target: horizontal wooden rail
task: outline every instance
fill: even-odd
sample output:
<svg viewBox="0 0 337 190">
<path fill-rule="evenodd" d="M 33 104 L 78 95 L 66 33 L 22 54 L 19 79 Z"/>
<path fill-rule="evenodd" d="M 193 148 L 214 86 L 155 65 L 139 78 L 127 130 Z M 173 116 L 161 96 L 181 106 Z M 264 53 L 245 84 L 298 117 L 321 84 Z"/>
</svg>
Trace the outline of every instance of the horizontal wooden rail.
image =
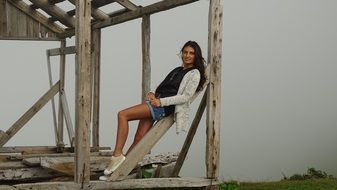
<svg viewBox="0 0 337 190">
<path fill-rule="evenodd" d="M 47 50 L 47 55 L 50 56 L 56 56 L 64 54 L 75 54 L 76 52 L 76 47 L 74 46 L 71 46 L 67 47 L 63 48 L 65 49 L 61 48 L 56 48 Z"/>
</svg>

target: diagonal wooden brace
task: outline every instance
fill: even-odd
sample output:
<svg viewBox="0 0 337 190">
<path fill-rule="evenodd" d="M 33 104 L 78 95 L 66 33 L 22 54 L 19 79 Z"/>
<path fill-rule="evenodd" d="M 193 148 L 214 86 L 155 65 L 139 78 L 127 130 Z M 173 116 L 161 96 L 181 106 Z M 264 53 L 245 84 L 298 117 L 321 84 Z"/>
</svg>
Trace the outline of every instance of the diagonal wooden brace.
<svg viewBox="0 0 337 190">
<path fill-rule="evenodd" d="M 2 134 L 0 137 L 0 147 L 1 147 L 11 139 L 28 121 L 53 97 L 59 92 L 59 82 L 57 82 L 54 86 L 49 89 L 36 103 L 18 119 L 6 132 L 6 134 Z"/>
<path fill-rule="evenodd" d="M 165 118 L 161 120 L 152 127 L 152 128 L 142 139 L 128 154 L 126 157 L 126 159 L 116 170 L 109 178 L 108 181 L 112 181 L 121 180 L 125 179 L 127 176 L 137 165 L 143 158 L 146 155 L 168 130 L 172 125 L 174 123 L 173 116 L 173 115 L 170 116 Z"/>
</svg>

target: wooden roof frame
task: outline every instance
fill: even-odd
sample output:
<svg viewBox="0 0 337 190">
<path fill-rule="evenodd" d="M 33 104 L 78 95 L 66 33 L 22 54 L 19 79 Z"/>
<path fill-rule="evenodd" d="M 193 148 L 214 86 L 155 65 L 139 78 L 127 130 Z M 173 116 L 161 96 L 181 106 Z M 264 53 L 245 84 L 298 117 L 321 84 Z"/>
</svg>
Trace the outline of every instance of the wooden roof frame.
<svg viewBox="0 0 337 190">
<path fill-rule="evenodd" d="M 0 130 L 0 146 L 4 145 L 41 107 L 58 92 L 60 96 L 58 125 L 56 132 L 58 148 L 64 146 L 63 139 L 63 115 L 64 97 L 64 76 L 65 54 L 76 53 L 76 64 L 75 115 L 75 168 L 74 181 L 82 189 L 90 188 L 90 170 L 89 166 L 90 150 L 90 130 L 92 126 L 93 147 L 99 148 L 99 121 L 100 65 L 101 29 L 135 19 L 142 18 L 142 45 L 143 63 L 142 86 L 142 97 L 145 98 L 145 92 L 149 91 L 150 77 L 150 15 L 159 12 L 199 1 L 200 0 L 163 0 L 144 7 L 135 5 L 129 0 L 68 0 L 76 9 L 66 12 L 56 5 L 66 0 L 28 0 L 33 3 L 29 5 L 21 0 L 2 0 L 9 3 L 54 33 L 61 42 L 61 48 L 48 51 L 48 56 L 60 55 L 60 80 L 22 117 L 18 121 L 18 125 L 13 126 L 6 132 Z M 188 137 L 185 142 L 172 176 L 178 176 L 180 170 L 204 110 L 207 110 L 206 119 L 207 132 L 206 147 L 206 178 L 212 181 L 218 179 L 219 173 L 219 162 L 220 156 L 219 152 L 220 140 L 221 68 L 222 42 L 222 6 L 219 0 L 210 0 L 209 8 L 208 43 L 208 81 L 206 91 L 191 127 Z M 116 171 L 108 180 L 123 180 L 137 163 L 165 133 L 173 123 L 173 117 L 167 117 L 159 122 L 140 143 L 130 153 L 130 157 Z M 99 8 L 110 3 L 118 3 L 124 8 L 111 13 L 106 13 Z M 66 47 L 66 37 L 76 37 L 74 47 Z M 36 10 L 41 8 L 49 17 Z M 14 39 L 11 37 L 0 37 L 0 39 Z M 1 15 L 0 13 L 0 21 L 4 20 Z M 65 26 L 58 25 L 57 21 Z M 24 36 L 16 39 L 25 39 Z"/>
</svg>

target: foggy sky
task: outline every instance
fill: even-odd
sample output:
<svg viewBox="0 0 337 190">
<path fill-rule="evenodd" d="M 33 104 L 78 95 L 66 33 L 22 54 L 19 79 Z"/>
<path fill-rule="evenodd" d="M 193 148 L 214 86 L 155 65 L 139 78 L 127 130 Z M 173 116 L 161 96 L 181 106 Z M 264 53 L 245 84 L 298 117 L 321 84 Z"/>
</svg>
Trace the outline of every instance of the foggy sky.
<svg viewBox="0 0 337 190">
<path fill-rule="evenodd" d="M 337 176 L 337 152 L 335 146 L 337 142 L 337 21 L 337 1 L 333 0 L 223 0 L 223 32 L 221 126 L 221 161 L 220 178 L 227 180 L 259 181 L 266 180 L 280 180 L 284 175 L 290 176 L 296 173 L 304 174 L 310 166 Z M 116 115 L 119 110 L 140 102 L 141 96 L 141 19 L 102 29 L 101 84 L 101 126 L 100 137 L 101 146 L 114 146 L 116 131 Z M 0 71 L 1 89 L 0 108 L 0 128 L 5 131 L 49 89 L 45 49 L 60 47 L 58 42 L 0 41 L 0 47 L 2 68 Z M 208 7 L 209 1 L 202 0 L 193 4 L 156 14 L 151 16 L 151 44 L 152 88 L 156 87 L 171 69 L 181 64 L 178 54 L 181 47 L 187 40 L 195 40 L 201 45 L 205 59 L 207 57 Z M 54 145 L 54 138 L 51 107 L 49 103 L 20 131 L 5 146 L 26 145 Z M 202 120 L 182 171 L 182 176 L 205 176 L 205 119 Z M 187 134 L 176 135 L 174 129 L 170 129 L 155 147 L 153 153 L 179 151 Z M 67 56 L 66 93 L 74 123 L 74 56 Z M 59 58 L 52 57 L 54 82 L 58 79 Z M 131 122 L 129 140 L 133 138 L 136 122 Z M 200 100 L 200 97 L 193 103 L 192 117 Z M 68 40 L 68 45 L 74 45 L 74 38 Z M 132 1 L 141 5 L 140 1 Z M 68 143 L 66 134 L 64 140 Z"/>
</svg>

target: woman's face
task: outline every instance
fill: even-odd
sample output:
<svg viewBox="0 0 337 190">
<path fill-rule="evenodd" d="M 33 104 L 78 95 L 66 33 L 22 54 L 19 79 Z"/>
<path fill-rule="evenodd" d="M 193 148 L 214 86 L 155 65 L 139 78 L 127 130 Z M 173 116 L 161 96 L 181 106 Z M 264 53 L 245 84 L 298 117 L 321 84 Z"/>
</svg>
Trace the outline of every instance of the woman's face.
<svg viewBox="0 0 337 190">
<path fill-rule="evenodd" d="M 187 46 L 183 49 L 182 54 L 182 60 L 185 68 L 187 68 L 192 67 L 195 61 L 195 51 L 191 46 Z"/>
</svg>

